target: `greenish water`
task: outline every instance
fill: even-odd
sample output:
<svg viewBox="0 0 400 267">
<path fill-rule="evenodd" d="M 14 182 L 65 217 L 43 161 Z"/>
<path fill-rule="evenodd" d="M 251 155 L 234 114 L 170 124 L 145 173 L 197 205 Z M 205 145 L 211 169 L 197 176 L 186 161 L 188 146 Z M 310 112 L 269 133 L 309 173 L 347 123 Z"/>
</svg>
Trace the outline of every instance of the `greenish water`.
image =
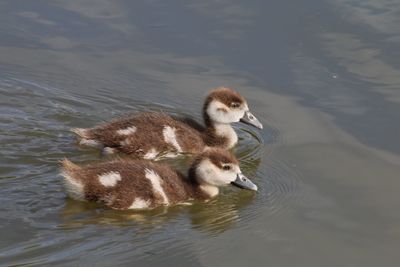
<svg viewBox="0 0 400 267">
<path fill-rule="evenodd" d="M 399 192 L 400 184 L 400 60 L 400 2 L 387 0 L 281 1 L 146 1 L 142 2 L 101 0 L 57 1 L 6 1 L 0 4 L 0 266 L 357 266 L 398 266 L 400 238 Z M 209 89 L 223 85 L 233 87 L 246 97 L 253 112 L 266 127 L 261 131 L 242 125 L 235 125 L 240 137 L 240 145 L 233 150 L 240 160 L 242 169 L 260 187 L 257 193 L 227 188 L 212 202 L 138 212 L 111 211 L 93 203 L 81 203 L 66 198 L 58 171 L 58 161 L 66 157 L 75 162 L 86 163 L 104 159 L 98 151 L 79 147 L 69 128 L 90 126 L 122 114 L 150 110 L 162 110 L 177 114 L 188 114 L 200 121 L 202 100 Z M 188 160 L 167 161 L 179 169 L 185 169 Z"/>
</svg>

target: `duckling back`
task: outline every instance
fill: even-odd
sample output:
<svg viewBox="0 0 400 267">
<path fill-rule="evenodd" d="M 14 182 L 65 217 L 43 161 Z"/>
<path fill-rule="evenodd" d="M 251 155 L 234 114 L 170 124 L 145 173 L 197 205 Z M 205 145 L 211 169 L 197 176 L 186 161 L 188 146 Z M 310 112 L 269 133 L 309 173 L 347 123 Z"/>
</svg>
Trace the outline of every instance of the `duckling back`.
<svg viewBox="0 0 400 267">
<path fill-rule="evenodd" d="M 201 133 L 183 121 L 176 120 L 164 113 L 143 113 L 141 114 L 120 118 L 90 129 L 73 129 L 73 131 L 81 137 L 80 144 L 96 147 L 103 146 L 106 152 L 120 152 L 132 155 L 138 158 L 153 159 L 160 157 L 173 157 L 181 153 L 199 153 L 204 149 L 205 145 L 203 141 Z"/>
<path fill-rule="evenodd" d="M 144 209 L 151 208 L 162 205 L 169 205 L 188 200 L 191 196 L 190 188 L 182 175 L 167 166 L 153 163 L 141 160 L 121 160 L 105 162 L 89 165 L 84 167 L 80 167 L 67 160 L 63 160 L 63 175 L 66 190 L 69 196 L 75 199 L 100 202 L 114 209 Z"/>
</svg>

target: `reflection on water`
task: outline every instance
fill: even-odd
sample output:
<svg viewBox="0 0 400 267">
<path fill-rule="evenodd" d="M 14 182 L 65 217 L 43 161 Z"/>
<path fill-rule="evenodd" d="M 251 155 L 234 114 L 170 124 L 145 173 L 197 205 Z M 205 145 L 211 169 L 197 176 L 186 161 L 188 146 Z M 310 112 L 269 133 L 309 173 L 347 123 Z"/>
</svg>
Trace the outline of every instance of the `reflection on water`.
<svg viewBox="0 0 400 267">
<path fill-rule="evenodd" d="M 348 72 L 359 77 L 360 79 L 372 84 L 372 88 L 376 91 L 383 94 L 388 102 L 394 101 L 392 102 L 400 103 L 400 93 L 398 89 L 398 86 L 400 82 L 400 70 L 391 65 L 380 58 L 381 51 L 368 45 L 350 34 L 333 33 L 329 33 L 323 36 L 326 41 L 326 49 L 335 57 L 339 58 L 340 63 L 346 70 Z"/>
<path fill-rule="evenodd" d="M 240 194 L 237 192 L 230 192 L 230 194 L 225 194 L 217 200 L 213 200 L 206 203 L 195 203 L 192 205 L 180 205 L 168 208 L 162 207 L 153 210 L 143 211 L 118 211 L 105 209 L 98 205 L 91 203 L 85 203 L 72 200 L 67 200 L 66 204 L 61 211 L 62 224 L 57 227 L 64 229 L 80 227 L 92 224 L 98 225 L 133 226 L 138 229 L 156 229 L 171 221 L 177 220 L 177 217 L 187 217 L 189 225 L 191 222 L 193 229 L 198 229 L 210 234 L 216 234 L 224 231 L 232 227 L 239 218 L 239 210 L 249 205 L 254 198 L 254 195 L 248 192 Z"/>
<path fill-rule="evenodd" d="M 261 190 L 258 197 L 251 192 L 227 188 L 222 191 L 220 197 L 207 203 L 196 203 L 191 206 L 180 206 L 140 212 L 125 212 L 110 210 L 96 204 L 73 201 L 65 197 L 58 172 L 59 160 L 65 157 L 84 163 L 99 159 L 106 160 L 97 150 L 78 147 L 75 138 L 69 129 L 78 126 L 98 123 L 102 114 L 111 117 L 125 112 L 156 111 L 163 111 L 176 115 L 184 114 L 189 112 L 170 106 L 137 100 L 126 98 L 99 94 L 92 97 L 67 92 L 33 81 L 15 78 L 10 73 L 0 81 L 2 94 L 6 97 L 2 111 L 10 121 L 4 121 L 1 128 L 14 127 L 12 131 L 4 132 L 1 138 L 3 149 L 1 169 L 4 174 L 1 181 L 4 185 L 0 191 L 4 205 L 2 211 L 11 223 L 4 222 L 2 232 L 8 232 L 19 226 L 36 233 L 32 236 L 9 235 L 8 239 L 16 243 L 4 243 L 1 255 L 10 263 L 23 263 L 22 259 L 30 259 L 32 263 L 44 263 L 50 255 L 58 260 L 64 260 L 63 254 L 59 255 L 57 247 L 81 241 L 78 237 L 62 238 L 64 231 L 83 231 L 86 236 L 96 235 L 97 229 L 91 227 L 112 227 L 111 232 L 120 227 L 127 227 L 143 234 L 134 237 L 142 242 L 148 242 L 149 250 L 155 249 L 154 245 L 147 235 L 153 231 L 159 230 L 158 234 L 165 243 L 170 237 L 170 230 L 165 233 L 160 229 L 168 229 L 177 223 L 182 226 L 185 233 L 191 229 L 202 232 L 208 236 L 214 236 L 235 227 L 238 221 L 245 221 L 254 218 L 257 214 L 241 214 L 241 210 L 256 202 L 260 205 L 269 205 L 267 198 L 271 197 L 271 211 L 276 206 L 284 205 L 286 197 L 279 187 L 287 183 L 272 171 L 263 171 L 262 160 L 264 138 L 266 143 L 272 145 L 278 132 L 274 126 L 266 124 L 266 128 L 271 130 L 265 137 L 244 126 L 236 127 L 241 142 L 235 149 L 244 173 L 256 178 Z M 185 172 L 191 160 L 188 156 L 164 161 Z M 114 101 L 121 111 L 105 114 L 100 112 L 100 105 L 111 105 Z M 263 177 L 266 172 L 273 178 L 269 181 Z M 88 249 L 95 247 L 96 243 L 88 244 Z M 271 155 L 271 149 L 266 149 L 266 153 Z M 196 120 L 202 119 L 197 115 Z M 117 234 L 115 238 L 120 239 Z"/>
<path fill-rule="evenodd" d="M 390 34 L 389 40 L 400 42 L 400 19 L 398 15 L 400 7 L 400 2 L 393 0 L 384 0 L 380 1 L 374 0 L 357 1 L 345 0 L 335 0 L 336 3 L 350 18 L 353 21 L 360 24 L 365 24 L 371 27 L 377 31 L 381 33 Z"/>
<path fill-rule="evenodd" d="M 396 248 L 400 245 L 399 216 L 397 212 L 400 163 L 399 122 L 399 16 L 399 1 L 349 0 L 295 2 L 291 1 L 159 1 L 134 2 L 125 0 L 31 1 L 14 0 L 0 2 L 0 212 L 0 265 L 125 266 L 134 264 L 142 266 L 244 266 L 249 264 L 279 266 L 395 266 L 399 259 Z M 239 157 L 242 170 L 260 187 L 257 194 L 225 187 L 220 196 L 212 201 L 139 212 L 110 210 L 96 204 L 78 202 L 66 198 L 59 175 L 59 160 L 65 157 L 82 164 L 107 159 L 96 150 L 77 146 L 75 136 L 68 130 L 73 127 L 88 127 L 122 114 L 149 110 L 188 115 L 201 122 L 202 100 L 208 89 L 221 85 L 234 87 L 245 96 L 251 108 L 266 128 L 261 132 L 240 124 L 234 125 L 241 143 L 232 151 Z M 164 161 L 184 172 L 191 161 L 188 156 Z"/>
</svg>

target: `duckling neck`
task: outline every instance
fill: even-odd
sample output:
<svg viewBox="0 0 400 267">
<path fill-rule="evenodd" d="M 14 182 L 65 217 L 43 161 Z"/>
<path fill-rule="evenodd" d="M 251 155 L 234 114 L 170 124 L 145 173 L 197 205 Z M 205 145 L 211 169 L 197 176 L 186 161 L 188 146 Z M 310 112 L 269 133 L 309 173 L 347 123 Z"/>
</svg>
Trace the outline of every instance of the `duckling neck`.
<svg viewBox="0 0 400 267">
<path fill-rule="evenodd" d="M 204 140 L 207 146 L 216 147 L 220 147 L 225 149 L 229 149 L 233 147 L 237 142 L 238 141 L 238 137 L 236 133 L 230 124 L 219 123 L 213 122 L 214 123 L 209 122 L 207 126 L 206 132 L 204 136 Z"/>
<path fill-rule="evenodd" d="M 196 172 L 194 167 L 189 168 L 189 175 L 187 180 L 186 178 L 188 190 L 191 199 L 206 200 L 212 198 L 219 194 L 219 190 L 218 187 L 213 186 L 209 185 L 201 184 L 197 181 L 196 176 Z"/>
<path fill-rule="evenodd" d="M 191 191 L 190 198 L 200 200 L 205 200 L 210 199 L 217 196 L 219 193 L 219 188 L 215 186 L 203 184 L 199 184 L 198 182 L 193 182 L 194 179 L 191 179 L 191 188 L 190 193 Z"/>
<path fill-rule="evenodd" d="M 210 185 L 199 185 L 199 190 L 200 190 L 210 198 L 212 198 L 218 195 L 219 194 L 219 190 L 218 187 Z"/>
</svg>

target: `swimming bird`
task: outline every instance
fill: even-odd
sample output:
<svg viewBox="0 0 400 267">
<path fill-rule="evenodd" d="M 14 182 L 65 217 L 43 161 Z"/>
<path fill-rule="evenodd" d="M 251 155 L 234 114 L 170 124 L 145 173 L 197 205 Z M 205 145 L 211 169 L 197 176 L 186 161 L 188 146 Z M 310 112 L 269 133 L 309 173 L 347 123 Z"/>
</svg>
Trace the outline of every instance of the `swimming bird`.
<svg viewBox="0 0 400 267">
<path fill-rule="evenodd" d="M 216 147 L 226 149 L 232 148 L 237 142 L 238 138 L 236 133 L 230 124 L 239 121 L 252 125 L 258 128 L 262 129 L 262 125 L 258 120 L 249 110 L 246 100 L 238 93 L 230 88 L 220 87 L 209 92 L 204 102 L 203 109 L 204 126 L 196 122 L 192 119 L 174 117 L 161 112 L 141 113 L 114 119 L 114 120 L 99 125 L 92 128 L 76 128 L 71 130 L 80 137 L 79 143 L 83 145 L 95 147 L 103 149 L 104 153 L 108 154 L 120 152 L 134 156 L 138 158 L 151 159 L 157 159 L 165 157 L 174 157 L 183 153 L 196 154 L 201 152 L 207 147 Z"/>
<path fill-rule="evenodd" d="M 187 177 L 167 165 L 141 159 L 121 159 L 92 164 L 85 166 L 79 166 L 66 159 L 62 163 L 62 174 L 66 191 L 71 198 L 84 201 L 95 201 L 101 203 L 113 209 L 123 210 L 128 209 L 150 209 L 159 206 L 168 206 L 195 200 L 207 200 L 217 196 L 219 192 L 219 187 L 232 185 L 245 189 L 257 191 L 257 186 L 249 179 L 242 174 L 237 160 L 230 152 L 220 149 L 210 149 L 196 156 L 189 170 Z"/>
</svg>

